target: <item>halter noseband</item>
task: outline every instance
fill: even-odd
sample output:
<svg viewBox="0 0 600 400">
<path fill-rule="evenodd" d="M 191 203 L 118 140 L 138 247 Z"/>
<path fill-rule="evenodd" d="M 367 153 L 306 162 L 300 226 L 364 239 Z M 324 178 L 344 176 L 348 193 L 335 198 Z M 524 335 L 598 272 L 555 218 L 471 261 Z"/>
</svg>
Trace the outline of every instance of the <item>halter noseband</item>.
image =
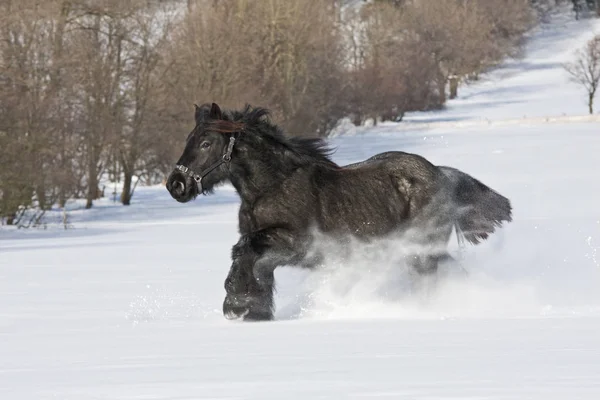
<svg viewBox="0 0 600 400">
<path fill-rule="evenodd" d="M 202 193 L 203 188 L 201 183 L 202 179 L 219 166 L 224 163 L 229 163 L 235 142 L 235 137 L 231 136 L 227 149 L 225 153 L 219 160 L 211 165 L 200 173 L 196 173 L 187 167 L 179 164 L 175 166 L 175 169 L 180 171 L 185 174 L 193 178 L 197 185 L 198 189 L 198 193 Z"/>
</svg>

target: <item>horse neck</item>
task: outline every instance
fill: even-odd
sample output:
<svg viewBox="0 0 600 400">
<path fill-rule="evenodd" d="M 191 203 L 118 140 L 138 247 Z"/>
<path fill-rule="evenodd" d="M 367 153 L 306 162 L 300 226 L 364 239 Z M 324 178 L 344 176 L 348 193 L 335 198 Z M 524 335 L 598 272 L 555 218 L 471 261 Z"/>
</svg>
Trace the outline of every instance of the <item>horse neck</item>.
<svg viewBox="0 0 600 400">
<path fill-rule="evenodd" d="M 230 170 L 230 181 L 243 201 L 252 203 L 257 198 L 272 187 L 279 186 L 301 166 L 290 160 L 279 157 L 273 152 L 259 154 L 251 149 L 244 151 L 244 156 L 237 158 L 232 158 Z"/>
</svg>

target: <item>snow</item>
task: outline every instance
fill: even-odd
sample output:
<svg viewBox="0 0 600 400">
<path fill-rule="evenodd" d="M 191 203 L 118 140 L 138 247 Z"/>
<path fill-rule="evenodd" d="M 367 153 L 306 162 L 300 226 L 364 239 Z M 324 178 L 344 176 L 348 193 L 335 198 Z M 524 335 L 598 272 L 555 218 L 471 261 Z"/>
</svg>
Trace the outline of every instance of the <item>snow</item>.
<svg viewBox="0 0 600 400">
<path fill-rule="evenodd" d="M 406 119 L 411 122 L 435 121 L 458 122 L 472 120 L 492 120 L 571 115 L 579 115 L 587 113 L 587 92 L 581 87 L 569 81 L 570 77 L 565 72 L 563 67 L 565 63 L 573 61 L 574 52 L 584 46 L 587 41 L 600 33 L 600 26 L 597 19 L 585 19 L 574 23 L 571 16 L 563 14 L 554 18 L 552 24 L 538 26 L 529 35 L 529 40 L 524 49 L 525 57 L 521 59 L 508 60 L 500 67 L 484 76 L 478 81 L 459 89 L 459 98 L 449 103 L 448 110 L 433 117 L 425 113 Z"/>
<path fill-rule="evenodd" d="M 393 254 L 382 247 L 367 252 L 357 248 L 351 260 L 342 265 L 333 258 L 325 269 L 311 273 L 287 267 L 277 270 L 277 322 L 247 323 L 226 320 L 220 315 L 231 246 L 237 241 L 237 196 L 230 186 L 221 187 L 215 195 L 182 205 L 171 199 L 164 187 L 137 187 L 131 207 L 121 207 L 104 198 L 86 212 L 79 203 L 71 205 L 69 230 L 54 222 L 44 230 L 0 230 L 0 399 L 120 400 L 125 399 L 296 399 L 390 398 L 395 399 L 597 399 L 600 395 L 600 179 L 600 124 L 592 119 L 576 119 L 586 113 L 583 93 L 561 70 L 560 65 L 593 31 L 600 31 L 599 20 L 562 21 L 534 32 L 522 61 L 511 61 L 462 90 L 446 111 L 410 114 L 405 123 L 355 129 L 355 134 L 333 138 L 338 163 L 354 162 L 390 148 L 419 153 L 437 164 L 451 165 L 468 172 L 512 200 L 515 219 L 483 244 L 462 249 L 453 240 L 451 249 L 463 268 L 445 267 L 434 292 L 412 292 L 407 271 L 389 266 Z M 544 121 L 545 117 L 571 116 L 569 120 Z M 50 214 L 50 222 L 60 221 L 59 211 Z M 542 118 L 505 123 L 525 116 Z"/>
</svg>

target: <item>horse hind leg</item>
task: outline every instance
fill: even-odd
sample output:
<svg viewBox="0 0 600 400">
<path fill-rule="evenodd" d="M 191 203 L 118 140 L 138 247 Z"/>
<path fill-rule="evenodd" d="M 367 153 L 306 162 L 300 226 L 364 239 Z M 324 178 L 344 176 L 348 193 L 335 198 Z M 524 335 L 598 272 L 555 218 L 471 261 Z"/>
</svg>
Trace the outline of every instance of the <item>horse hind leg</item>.
<svg viewBox="0 0 600 400">
<path fill-rule="evenodd" d="M 430 276 L 436 274 L 438 269 L 438 263 L 439 259 L 437 256 L 420 254 L 416 254 L 408 256 L 408 262 L 411 267 L 421 276 Z"/>
<path fill-rule="evenodd" d="M 441 223 L 436 228 L 431 231 L 415 235 L 412 241 L 417 244 L 414 253 L 409 258 L 409 263 L 419 275 L 427 276 L 437 272 L 439 263 L 451 260 L 452 256 L 448 253 L 447 248 L 452 232 L 452 226 L 448 223 Z"/>
<path fill-rule="evenodd" d="M 439 225 L 434 231 L 418 237 L 416 249 L 414 254 L 409 255 L 407 262 L 410 267 L 417 273 L 416 286 L 416 291 L 422 291 L 426 294 L 431 293 L 437 286 L 439 276 L 438 272 L 440 263 L 446 262 L 453 259 L 446 249 L 452 232 L 452 227 L 445 223 Z"/>
</svg>

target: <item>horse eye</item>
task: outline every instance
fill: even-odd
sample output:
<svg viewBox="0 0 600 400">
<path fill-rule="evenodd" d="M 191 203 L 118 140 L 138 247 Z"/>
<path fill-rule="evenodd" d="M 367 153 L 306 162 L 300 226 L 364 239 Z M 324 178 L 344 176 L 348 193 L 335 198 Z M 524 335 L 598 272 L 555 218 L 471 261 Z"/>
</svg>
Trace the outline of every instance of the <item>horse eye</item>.
<svg viewBox="0 0 600 400">
<path fill-rule="evenodd" d="M 210 147 L 211 144 L 208 142 L 206 141 L 201 144 L 201 148 L 205 149 L 206 148 Z"/>
</svg>

